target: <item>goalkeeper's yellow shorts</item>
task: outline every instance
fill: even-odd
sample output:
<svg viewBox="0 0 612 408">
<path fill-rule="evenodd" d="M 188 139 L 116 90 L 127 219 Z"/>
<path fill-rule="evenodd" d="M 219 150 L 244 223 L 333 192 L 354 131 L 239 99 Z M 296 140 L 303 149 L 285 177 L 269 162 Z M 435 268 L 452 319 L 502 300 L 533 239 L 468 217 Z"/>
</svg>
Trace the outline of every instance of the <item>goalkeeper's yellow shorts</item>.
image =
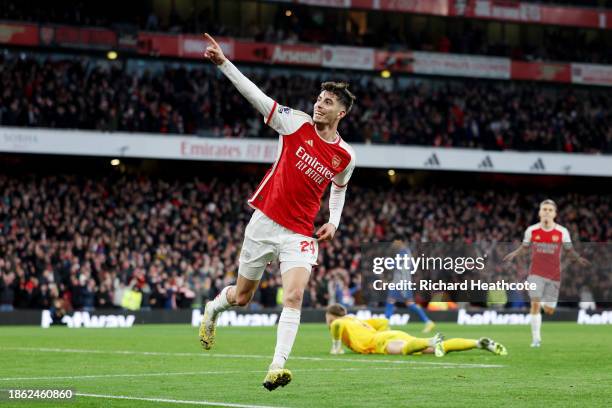
<svg viewBox="0 0 612 408">
<path fill-rule="evenodd" d="M 409 342 L 416 338 L 402 331 L 394 330 L 389 331 L 385 331 L 375 334 L 374 342 L 375 344 L 375 354 L 387 354 L 387 346 L 391 341 L 395 341 L 399 340 Z"/>
</svg>

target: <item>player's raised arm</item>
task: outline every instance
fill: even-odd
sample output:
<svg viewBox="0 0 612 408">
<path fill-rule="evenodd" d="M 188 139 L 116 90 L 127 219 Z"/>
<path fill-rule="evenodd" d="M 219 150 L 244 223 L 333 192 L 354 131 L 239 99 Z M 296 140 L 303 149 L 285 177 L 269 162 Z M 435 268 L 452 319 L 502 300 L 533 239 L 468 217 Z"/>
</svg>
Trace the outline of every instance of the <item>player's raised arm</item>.
<svg viewBox="0 0 612 408">
<path fill-rule="evenodd" d="M 233 84 L 240 93 L 266 118 L 271 117 L 273 109 L 275 106 L 275 101 L 263 92 L 251 81 L 245 76 L 227 59 L 218 43 L 206 32 L 203 37 L 209 44 L 206 48 L 204 56 L 216 65 Z"/>
</svg>

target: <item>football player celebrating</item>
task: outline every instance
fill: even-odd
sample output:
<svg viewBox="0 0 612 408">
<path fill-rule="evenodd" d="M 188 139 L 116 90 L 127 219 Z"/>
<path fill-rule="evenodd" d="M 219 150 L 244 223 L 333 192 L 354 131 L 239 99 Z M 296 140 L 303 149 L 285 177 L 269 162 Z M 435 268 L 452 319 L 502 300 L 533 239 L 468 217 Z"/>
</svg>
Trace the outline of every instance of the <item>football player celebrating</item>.
<svg viewBox="0 0 612 408">
<path fill-rule="evenodd" d="M 255 210 L 247 226 L 239 260 L 237 284 L 224 288 L 214 300 L 206 304 L 199 332 L 200 341 L 204 349 L 211 349 L 215 339 L 215 325 L 219 313 L 234 306 L 245 306 L 252 300 L 267 263 L 279 259 L 283 291 L 283 307 L 278 323 L 276 349 L 263 384 L 270 391 L 290 383 L 292 373 L 284 367 L 293 345 L 298 330 L 303 293 L 309 279 L 312 266 L 316 264 L 318 253 L 318 242 L 332 239 L 339 225 L 348 182 L 355 166 L 354 150 L 337 133 L 338 124 L 349 112 L 355 100 L 346 83 L 326 82 L 321 84 L 321 90 L 314 104 L 313 116 L 281 105 L 265 94 L 236 68 L 224 55 L 221 48 L 209 34 L 204 35 L 209 44 L 205 51 L 205 57 L 215 64 L 245 98 L 258 110 L 266 124 L 279 133 L 279 146 L 276 160 L 248 201 Z M 321 199 L 330 183 L 329 220 L 317 230 L 313 239 L 314 219 L 320 209 Z"/>
</svg>

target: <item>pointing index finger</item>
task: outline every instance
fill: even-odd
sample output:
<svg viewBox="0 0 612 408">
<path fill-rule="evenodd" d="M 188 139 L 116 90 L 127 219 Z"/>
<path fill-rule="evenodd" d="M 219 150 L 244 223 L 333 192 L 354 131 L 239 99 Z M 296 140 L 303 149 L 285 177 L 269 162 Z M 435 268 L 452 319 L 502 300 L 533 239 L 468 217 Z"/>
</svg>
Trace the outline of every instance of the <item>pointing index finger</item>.
<svg viewBox="0 0 612 408">
<path fill-rule="evenodd" d="M 205 39 L 209 42 L 214 46 L 219 47 L 218 43 L 207 33 L 204 34 Z"/>
</svg>

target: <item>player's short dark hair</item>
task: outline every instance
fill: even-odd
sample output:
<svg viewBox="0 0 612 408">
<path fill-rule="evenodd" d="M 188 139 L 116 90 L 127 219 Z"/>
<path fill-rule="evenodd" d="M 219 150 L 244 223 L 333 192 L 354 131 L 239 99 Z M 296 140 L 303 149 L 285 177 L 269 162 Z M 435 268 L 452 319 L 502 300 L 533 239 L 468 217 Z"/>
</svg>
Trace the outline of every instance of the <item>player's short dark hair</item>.
<svg viewBox="0 0 612 408">
<path fill-rule="evenodd" d="M 321 91 L 327 91 L 333 93 L 337 97 L 340 102 L 346 109 L 346 113 L 349 113 L 356 99 L 355 95 L 351 93 L 348 89 L 349 85 L 347 82 L 331 82 L 321 82 Z"/>
<path fill-rule="evenodd" d="M 551 199 L 546 199 L 540 203 L 540 207 L 541 207 L 546 204 L 552 205 L 555 209 L 556 212 L 557 210 L 557 204 Z"/>
<path fill-rule="evenodd" d="M 339 304 L 332 304 L 326 307 L 326 313 L 328 313 L 335 316 L 342 317 L 346 315 L 347 313 L 347 309 L 343 306 Z"/>
</svg>

